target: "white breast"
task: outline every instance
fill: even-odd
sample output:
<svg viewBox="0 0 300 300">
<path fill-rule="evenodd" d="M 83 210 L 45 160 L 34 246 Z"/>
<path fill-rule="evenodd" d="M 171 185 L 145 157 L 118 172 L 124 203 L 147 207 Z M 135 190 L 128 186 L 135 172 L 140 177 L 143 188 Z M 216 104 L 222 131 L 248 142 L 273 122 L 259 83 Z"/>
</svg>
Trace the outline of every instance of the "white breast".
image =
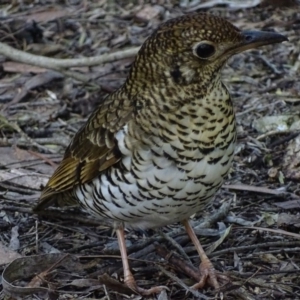
<svg viewBox="0 0 300 300">
<path fill-rule="evenodd" d="M 197 147 L 191 153 L 183 152 L 190 155 L 185 159 L 180 158 L 178 153 L 175 149 L 185 149 L 178 140 L 174 140 L 172 144 L 160 142 L 160 147 L 153 147 L 152 150 L 146 149 L 138 149 L 132 153 L 126 148 L 127 125 L 116 136 L 120 150 L 124 155 L 120 164 L 111 168 L 96 178 L 90 183 L 76 189 L 75 193 L 83 206 L 98 217 L 110 219 L 116 222 L 123 222 L 130 227 L 146 228 L 159 227 L 185 219 L 197 212 L 203 210 L 222 183 L 223 178 L 230 168 L 234 146 L 234 142 L 229 145 L 227 149 L 221 150 L 217 148 L 207 156 L 203 156 Z M 210 164 L 210 158 L 222 156 L 217 164 Z M 189 161 L 189 157 L 198 159 Z"/>
</svg>

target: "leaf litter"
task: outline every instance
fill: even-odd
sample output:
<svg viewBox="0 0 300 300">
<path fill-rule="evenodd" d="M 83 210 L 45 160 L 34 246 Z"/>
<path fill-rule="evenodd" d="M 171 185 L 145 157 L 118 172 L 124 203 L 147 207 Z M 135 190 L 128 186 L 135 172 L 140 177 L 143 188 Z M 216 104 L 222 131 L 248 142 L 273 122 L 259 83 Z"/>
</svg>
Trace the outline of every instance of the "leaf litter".
<svg viewBox="0 0 300 300">
<path fill-rule="evenodd" d="M 222 292 L 226 299 L 300 299 L 299 253 L 300 247 L 299 235 L 300 193 L 299 177 L 300 163 L 299 149 L 300 77 L 299 7 L 295 1 L 154 1 L 70 1 L 66 5 L 57 0 L 40 2 L 28 0 L 22 3 L 3 0 L 0 26 L 1 42 L 29 53 L 61 59 L 90 57 L 122 51 L 115 59 L 95 65 L 77 65 L 53 71 L 12 60 L 0 55 L 0 237 L 0 266 L 3 271 L 1 299 L 7 294 L 19 299 L 50 299 L 142 299 L 134 294 L 123 284 L 122 266 L 116 238 L 109 227 L 74 209 L 69 210 L 53 209 L 38 217 L 30 212 L 41 190 L 59 162 L 70 139 L 85 121 L 88 115 L 108 93 L 119 87 L 124 81 L 134 57 L 134 52 L 125 55 L 126 50 L 140 46 L 147 36 L 163 21 L 189 11 L 205 11 L 225 17 L 242 29 L 275 30 L 289 37 L 289 42 L 243 53 L 230 60 L 223 73 L 223 80 L 230 89 L 237 115 L 238 143 L 232 170 L 214 202 L 201 218 L 193 216 L 193 224 L 200 239 L 210 253 L 216 269 L 230 277 L 230 282 L 224 283 Z M 147 288 L 157 284 L 168 286 L 169 290 L 152 299 L 197 299 L 214 295 L 209 288 L 193 293 L 188 287 L 193 285 L 199 276 L 198 266 L 199 260 L 195 250 L 179 223 L 160 229 L 165 234 L 153 231 L 127 231 L 127 241 L 133 272 L 140 285 Z M 280 122 L 284 122 L 285 130 L 281 130 Z M 188 256 L 192 264 L 185 260 L 183 256 Z M 223 206 L 230 200 L 230 208 Z M 264 122 L 263 129 L 256 126 Z"/>
</svg>

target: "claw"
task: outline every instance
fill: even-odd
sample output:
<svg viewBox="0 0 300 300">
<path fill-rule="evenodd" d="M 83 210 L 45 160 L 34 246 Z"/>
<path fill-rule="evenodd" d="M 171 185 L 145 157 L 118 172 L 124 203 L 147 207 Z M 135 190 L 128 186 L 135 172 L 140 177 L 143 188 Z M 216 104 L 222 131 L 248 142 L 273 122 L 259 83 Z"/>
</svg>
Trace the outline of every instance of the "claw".
<svg viewBox="0 0 300 300">
<path fill-rule="evenodd" d="M 203 288 L 208 280 L 213 287 L 213 288 L 217 290 L 221 287 L 220 286 L 217 279 L 218 275 L 217 276 L 216 271 L 214 268 L 212 264 L 209 260 L 205 260 L 200 264 L 199 268 L 201 273 L 201 277 L 199 281 L 199 282 L 192 286 L 193 289 L 199 289 Z"/>
<path fill-rule="evenodd" d="M 143 296 L 148 296 L 153 294 L 157 294 L 164 290 L 170 290 L 165 286 L 156 286 L 149 289 L 144 289 L 139 287 L 136 282 L 130 270 L 129 265 L 124 234 L 124 229 L 121 227 L 116 230 L 121 254 L 124 272 L 124 281 L 127 286 L 134 292 Z"/>
<path fill-rule="evenodd" d="M 195 289 L 200 289 L 204 287 L 207 281 L 208 281 L 213 288 L 219 291 L 220 287 L 219 283 L 217 279 L 218 277 L 224 279 L 224 276 L 220 274 L 220 275 L 216 273 L 216 271 L 213 266 L 202 247 L 194 231 L 187 220 L 184 220 L 183 223 L 188 234 L 192 241 L 195 246 L 201 260 L 201 263 L 199 267 L 201 274 L 201 276 L 200 281 L 191 287 Z"/>
<path fill-rule="evenodd" d="M 138 294 L 142 296 L 148 296 L 154 294 L 158 294 L 164 290 L 170 290 L 165 286 L 156 286 L 149 289 L 145 289 L 141 288 L 137 285 L 135 280 L 132 274 L 128 274 L 128 276 L 124 279 L 126 285 L 133 291 Z"/>
</svg>

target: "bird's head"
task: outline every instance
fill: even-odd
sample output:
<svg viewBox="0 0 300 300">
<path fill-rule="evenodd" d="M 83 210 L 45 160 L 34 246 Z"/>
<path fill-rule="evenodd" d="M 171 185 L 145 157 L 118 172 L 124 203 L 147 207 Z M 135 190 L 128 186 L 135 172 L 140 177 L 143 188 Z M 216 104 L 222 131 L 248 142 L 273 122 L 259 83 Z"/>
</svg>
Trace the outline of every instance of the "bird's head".
<svg viewBox="0 0 300 300">
<path fill-rule="evenodd" d="M 282 42 L 288 40 L 284 36 L 274 32 L 252 31 L 242 31 L 224 19 L 216 16 L 200 13 L 185 15 L 168 21 L 164 23 L 145 41 L 138 54 L 130 75 L 129 80 L 133 83 L 138 84 L 144 88 L 151 85 L 153 86 L 162 84 L 164 86 L 170 84 L 185 86 L 191 84 L 196 84 L 199 86 L 205 86 L 215 78 L 219 78 L 219 74 L 221 69 L 227 60 L 234 54 L 250 49 L 265 45 Z"/>
</svg>

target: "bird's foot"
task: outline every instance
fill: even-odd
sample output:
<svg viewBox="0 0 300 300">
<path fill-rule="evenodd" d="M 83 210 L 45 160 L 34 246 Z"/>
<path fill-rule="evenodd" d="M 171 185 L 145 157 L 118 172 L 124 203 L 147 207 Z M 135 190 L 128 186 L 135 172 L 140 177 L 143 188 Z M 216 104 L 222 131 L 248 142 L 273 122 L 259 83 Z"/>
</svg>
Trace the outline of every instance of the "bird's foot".
<svg viewBox="0 0 300 300">
<path fill-rule="evenodd" d="M 218 274 L 214 268 L 211 262 L 207 259 L 202 262 L 199 267 L 201 275 L 200 281 L 191 287 L 191 288 L 196 289 L 200 289 L 204 287 L 206 283 L 207 283 L 212 286 L 215 290 L 219 290 L 220 289 L 220 285 L 218 279 L 220 279 L 220 282 L 224 283 L 229 281 L 228 277 L 223 274 Z"/>
<path fill-rule="evenodd" d="M 140 295 L 145 296 L 149 296 L 153 294 L 158 294 L 164 290 L 170 290 L 165 286 L 156 286 L 149 289 L 144 289 L 138 286 L 132 274 L 130 274 L 124 279 L 125 283 L 131 290 Z"/>
</svg>

